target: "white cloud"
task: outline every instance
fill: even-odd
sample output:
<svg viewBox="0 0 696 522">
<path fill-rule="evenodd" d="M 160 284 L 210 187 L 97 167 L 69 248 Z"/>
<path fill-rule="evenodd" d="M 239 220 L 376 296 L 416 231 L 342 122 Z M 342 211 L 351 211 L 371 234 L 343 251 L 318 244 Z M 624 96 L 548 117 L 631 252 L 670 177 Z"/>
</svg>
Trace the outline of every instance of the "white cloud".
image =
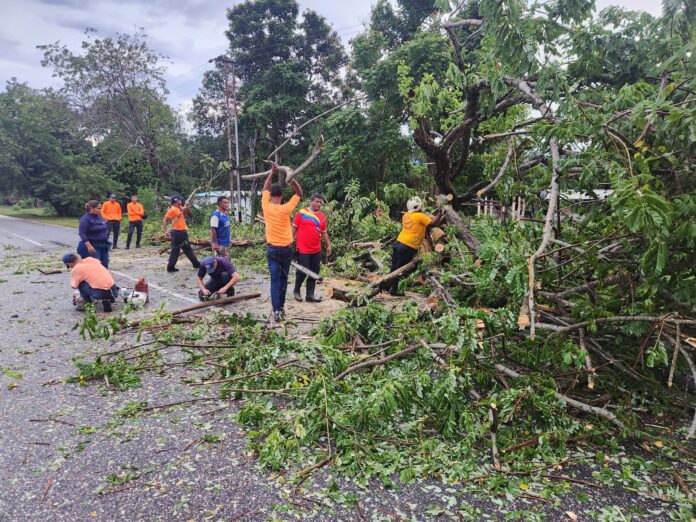
<svg viewBox="0 0 696 522">
<path fill-rule="evenodd" d="M 79 49 L 86 27 L 94 27 L 102 37 L 117 33 L 132 33 L 142 26 L 148 35 L 150 47 L 169 57 L 166 78 L 170 91 L 169 102 L 176 106 L 189 103 L 198 90 L 203 73 L 209 66 L 207 60 L 222 53 L 226 50 L 225 30 L 227 26 L 226 11 L 239 0 L 93 0 L 88 3 L 81 0 L 27 0 L 20 2 L 9 0 L 0 0 L 3 22 L 0 28 L 0 81 L 2 85 L 13 76 L 33 87 L 59 86 L 59 81 L 52 77 L 51 71 L 39 65 L 43 54 L 35 46 L 60 41 L 75 50 Z M 346 43 L 361 31 L 363 24 L 368 21 L 373 0 L 362 0 L 327 2 L 323 0 L 300 0 L 300 10 L 311 9 L 326 17 Z M 597 0 L 597 8 L 601 9 L 611 4 L 619 4 L 632 9 L 643 9 L 659 16 L 660 9 L 657 0 Z"/>
</svg>

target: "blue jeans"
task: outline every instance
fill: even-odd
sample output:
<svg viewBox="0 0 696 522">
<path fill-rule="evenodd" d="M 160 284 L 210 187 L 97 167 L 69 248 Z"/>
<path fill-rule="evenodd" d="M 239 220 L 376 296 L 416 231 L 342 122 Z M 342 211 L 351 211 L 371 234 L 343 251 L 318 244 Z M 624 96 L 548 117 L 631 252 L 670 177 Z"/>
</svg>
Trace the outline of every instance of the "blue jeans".
<svg viewBox="0 0 696 522">
<path fill-rule="evenodd" d="M 77 253 L 83 258 L 90 257 L 94 257 L 100 260 L 100 261 L 105 268 L 108 268 L 109 264 L 109 249 L 110 245 L 108 241 L 96 241 L 90 242 L 96 251 L 94 254 L 90 254 L 83 242 L 84 241 L 79 241 L 77 248 Z"/>
<path fill-rule="evenodd" d="M 107 290 L 91 288 L 87 282 L 83 280 L 79 285 L 78 289 L 82 298 L 83 298 L 85 302 L 89 303 L 96 300 L 109 301 L 113 302 L 118 294 L 120 289 L 115 285 L 110 289 Z"/>
<path fill-rule="evenodd" d="M 284 309 L 285 299 L 288 281 L 288 277 L 292 256 L 292 250 L 290 246 L 284 247 L 279 247 L 268 245 L 267 250 L 267 258 L 271 279 L 271 285 L 270 289 L 273 311 L 279 311 Z"/>
</svg>

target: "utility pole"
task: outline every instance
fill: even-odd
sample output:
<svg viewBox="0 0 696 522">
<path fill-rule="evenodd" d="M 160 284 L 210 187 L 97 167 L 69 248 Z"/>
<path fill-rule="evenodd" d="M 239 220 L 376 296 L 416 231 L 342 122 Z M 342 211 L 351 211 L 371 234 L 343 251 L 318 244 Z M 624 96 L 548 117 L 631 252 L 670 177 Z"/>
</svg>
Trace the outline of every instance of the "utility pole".
<svg viewBox="0 0 696 522">
<path fill-rule="evenodd" d="M 224 69 L 225 91 L 227 130 L 228 160 L 230 167 L 229 175 L 230 197 L 233 197 L 234 192 L 235 176 L 237 189 L 236 198 L 236 219 L 239 224 L 242 220 L 241 203 L 241 182 L 239 166 L 238 122 L 237 113 L 236 86 L 235 77 L 234 62 L 221 55 L 215 58 L 209 60 L 209 62 L 223 63 Z M 235 169 L 232 168 L 232 149 L 231 126 L 230 119 L 231 119 L 229 98 L 228 75 L 228 66 L 232 67 L 232 90 L 234 102 L 235 149 L 236 153 L 235 162 Z"/>
</svg>

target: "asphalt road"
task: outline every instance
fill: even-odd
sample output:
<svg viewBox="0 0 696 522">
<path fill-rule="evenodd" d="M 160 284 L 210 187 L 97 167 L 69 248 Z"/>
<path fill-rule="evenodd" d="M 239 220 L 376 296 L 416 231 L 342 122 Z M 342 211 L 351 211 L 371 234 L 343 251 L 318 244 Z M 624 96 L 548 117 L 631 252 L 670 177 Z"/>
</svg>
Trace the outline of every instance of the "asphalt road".
<svg viewBox="0 0 696 522">
<path fill-rule="evenodd" d="M 66 227 L 21 219 L 0 215 L 0 243 L 10 245 L 23 251 L 50 251 L 60 247 L 69 250 L 74 250 L 79 240 L 77 230 Z"/>
<path fill-rule="evenodd" d="M 523 498 L 493 504 L 484 491 L 479 495 L 433 480 L 390 488 L 374 481 L 363 489 L 324 466 L 299 488 L 288 482 L 285 473 L 271 473 L 259 468 L 257 456 L 247 443 L 245 428 L 234 419 L 242 401 L 195 402 L 131 415 L 125 412 L 135 404 L 165 405 L 204 394 L 217 398 L 218 389 L 197 390 L 184 381 L 203 379 L 210 372 L 177 366 L 185 355 L 183 351 L 162 351 L 164 365 L 160 371 L 141 373 L 142 386 L 120 392 L 107 382 L 86 382 L 84 387 L 67 379 L 77 374 L 76 357 L 91 361 L 99 353 L 154 340 L 158 332 L 126 333 L 105 341 L 82 338 L 75 327 L 82 317 L 70 305 L 69 273 L 40 274 L 37 268 L 61 268 L 60 253 L 76 248 L 77 232 L 71 229 L 0 216 L 0 309 L 4 323 L 0 331 L 0 521 L 143 521 L 308 520 L 321 521 L 366 520 L 453 520 L 458 509 L 477 510 L 477 520 L 500 520 L 515 510 L 543 509 L 549 520 L 566 520 L 565 510 L 579 513 L 580 520 L 592 520 L 582 512 L 595 512 L 605 505 L 620 505 L 625 513 L 660 507 L 655 500 L 638 497 L 619 487 L 585 491 L 587 499 L 582 501 L 569 492 L 557 506 Z M 166 257 L 157 255 L 157 247 L 114 251 L 110 267 L 118 285 L 131 285 L 135 277 L 146 277 L 151 287 L 151 304 L 139 313 L 149 315 L 162 304 L 167 310 L 195 302 L 195 272 L 184 256 L 175 275 L 165 271 Z M 240 293 L 261 292 L 263 297 L 227 308 L 226 312 L 266 316 L 270 307 L 267 276 L 241 267 Z M 289 300 L 287 309 L 292 317 L 332 312 Z M 358 504 L 342 504 L 328 487 L 357 497 Z M 651 520 L 666 520 L 665 516 L 650 515 Z M 207 435 L 218 443 L 205 442 Z M 336 305 L 328 300 L 321 307 Z M 579 478 L 588 478 L 581 468 Z"/>
</svg>

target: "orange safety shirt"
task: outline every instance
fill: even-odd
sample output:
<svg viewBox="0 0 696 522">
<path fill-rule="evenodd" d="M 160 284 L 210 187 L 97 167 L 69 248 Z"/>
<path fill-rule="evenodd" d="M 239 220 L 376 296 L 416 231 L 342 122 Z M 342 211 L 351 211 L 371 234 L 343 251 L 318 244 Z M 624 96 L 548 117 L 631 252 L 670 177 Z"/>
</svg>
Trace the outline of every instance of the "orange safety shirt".
<svg viewBox="0 0 696 522">
<path fill-rule="evenodd" d="M 270 191 L 263 191 L 261 200 L 262 206 L 263 216 L 265 223 L 265 231 L 267 243 L 273 246 L 278 246 L 283 247 L 291 245 L 293 241 L 293 235 L 290 220 L 290 216 L 292 212 L 300 202 L 300 197 L 296 194 L 292 196 L 288 202 L 284 204 L 275 204 L 271 203 Z"/>
<path fill-rule="evenodd" d="M 107 290 L 112 288 L 114 284 L 114 280 L 109 271 L 102 265 L 101 261 L 93 257 L 86 257 L 76 264 L 71 271 L 71 288 L 77 288 L 84 281 L 93 289 Z"/>
<path fill-rule="evenodd" d="M 115 220 L 120 221 L 122 217 L 122 209 L 120 204 L 116 201 L 107 200 L 102 204 L 102 208 L 101 213 L 103 218 L 108 221 Z"/>
<path fill-rule="evenodd" d="M 173 221 L 172 222 L 172 229 L 175 230 L 186 231 L 187 227 L 184 215 L 183 214 L 183 210 L 175 206 L 171 206 L 165 215 L 166 219 Z"/>
<path fill-rule="evenodd" d="M 129 221 L 141 221 L 145 213 L 142 204 L 135 202 L 131 202 L 127 204 L 127 212 Z"/>
</svg>

